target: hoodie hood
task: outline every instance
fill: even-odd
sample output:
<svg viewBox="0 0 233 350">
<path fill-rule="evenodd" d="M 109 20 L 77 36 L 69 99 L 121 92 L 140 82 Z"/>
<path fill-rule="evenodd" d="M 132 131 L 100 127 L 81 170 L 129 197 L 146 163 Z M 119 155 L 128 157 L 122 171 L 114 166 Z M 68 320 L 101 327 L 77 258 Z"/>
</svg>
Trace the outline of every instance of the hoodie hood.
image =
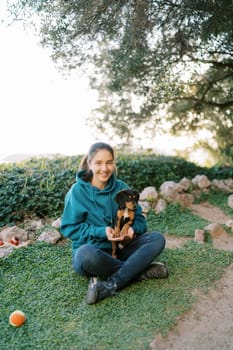
<svg viewBox="0 0 233 350">
<path fill-rule="evenodd" d="M 116 193 L 119 189 L 119 182 L 113 173 L 110 178 L 107 185 L 104 189 L 100 189 L 94 186 L 90 182 L 83 179 L 86 170 L 80 170 L 76 175 L 76 186 L 80 189 L 80 193 L 86 198 L 86 203 L 88 203 L 89 208 L 89 212 L 92 211 L 93 217 L 96 216 L 96 224 L 102 222 L 103 225 L 114 227 L 117 208 L 117 204 L 114 199 Z"/>
</svg>

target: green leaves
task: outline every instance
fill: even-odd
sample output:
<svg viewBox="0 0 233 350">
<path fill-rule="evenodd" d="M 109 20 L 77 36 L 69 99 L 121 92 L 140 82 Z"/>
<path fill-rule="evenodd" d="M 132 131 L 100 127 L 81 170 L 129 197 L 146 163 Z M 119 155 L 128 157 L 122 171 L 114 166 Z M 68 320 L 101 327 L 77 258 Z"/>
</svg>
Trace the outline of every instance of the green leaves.
<svg viewBox="0 0 233 350">
<path fill-rule="evenodd" d="M 34 159 L 29 161 L 20 163 L 15 166 L 9 165 L 8 167 L 4 165 L 0 174 L 1 179 L 0 188 L 0 195 L 1 199 L 0 206 L 0 226 L 21 221 L 27 217 L 34 217 L 32 216 L 56 218 L 61 215 L 63 207 L 65 195 L 71 185 L 75 180 L 75 176 L 78 166 L 80 160 L 80 156 L 67 158 L 43 159 L 38 160 Z"/>
</svg>

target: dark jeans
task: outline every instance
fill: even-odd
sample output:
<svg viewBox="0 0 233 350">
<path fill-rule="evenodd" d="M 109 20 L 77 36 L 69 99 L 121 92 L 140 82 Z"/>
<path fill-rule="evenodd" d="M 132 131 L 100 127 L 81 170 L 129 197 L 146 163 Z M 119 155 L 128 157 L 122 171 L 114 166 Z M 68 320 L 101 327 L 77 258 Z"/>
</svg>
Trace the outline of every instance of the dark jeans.
<svg viewBox="0 0 233 350">
<path fill-rule="evenodd" d="M 99 276 L 103 278 L 110 277 L 117 281 L 119 288 L 121 288 L 141 274 L 156 258 L 161 253 L 165 246 L 165 238 L 161 233 L 151 232 L 137 236 L 125 247 L 121 250 L 118 250 L 118 258 L 116 259 L 111 256 L 111 251 L 107 252 L 89 244 L 84 245 L 78 248 L 73 259 L 73 266 L 75 271 L 81 275 L 86 276 Z"/>
</svg>

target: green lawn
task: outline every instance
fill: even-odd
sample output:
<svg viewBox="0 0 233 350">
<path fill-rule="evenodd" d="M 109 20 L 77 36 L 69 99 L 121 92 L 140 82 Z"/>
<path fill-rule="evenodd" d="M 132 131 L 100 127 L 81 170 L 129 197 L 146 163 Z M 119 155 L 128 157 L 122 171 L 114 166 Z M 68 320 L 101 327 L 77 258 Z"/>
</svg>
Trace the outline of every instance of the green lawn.
<svg viewBox="0 0 233 350">
<path fill-rule="evenodd" d="M 76 275 L 71 268 L 70 242 L 53 246 L 43 243 L 37 243 L 31 246 L 17 250 L 7 257 L 0 260 L 0 313 L 0 349 L 14 350 L 41 349 L 49 350 L 66 349 L 98 349 L 102 350 L 117 349 L 149 349 L 149 344 L 158 332 L 167 333 L 176 322 L 177 318 L 192 306 L 196 299 L 197 290 L 206 292 L 213 282 L 219 279 L 227 265 L 233 261 L 233 253 L 218 251 L 212 248 L 209 244 L 199 245 L 194 242 L 190 242 L 182 248 L 170 250 L 166 249 L 159 259 L 169 265 L 170 275 L 167 280 L 152 280 L 134 283 L 123 290 L 116 296 L 106 299 L 95 305 L 86 305 L 87 280 Z M 16 309 L 26 312 L 27 320 L 23 327 L 15 328 L 8 323 L 9 314 Z"/>
<path fill-rule="evenodd" d="M 167 249 L 160 255 L 159 260 L 166 263 L 170 271 L 169 279 L 136 282 L 123 290 L 116 296 L 104 300 L 94 305 L 86 305 L 87 279 L 78 276 L 72 271 L 70 241 L 63 240 L 58 244 L 53 246 L 40 242 L 35 243 L 27 248 L 21 248 L 6 257 L 0 260 L 0 349 L 7 350 L 30 350 L 34 349 L 53 350 L 91 350 L 95 349 L 106 350 L 133 350 L 150 349 L 149 345 L 158 333 L 165 335 L 176 323 L 177 319 L 197 301 L 197 291 L 205 294 L 215 281 L 219 280 L 228 265 L 233 262 L 233 252 L 220 251 L 212 248 L 211 242 L 201 245 L 191 240 L 182 248 Z M 171 204 L 164 212 L 158 215 L 152 214 L 148 215 L 148 223 L 149 229 L 180 236 L 193 237 L 195 228 L 201 229 L 209 223 L 178 205 Z M 10 313 L 16 309 L 26 312 L 27 320 L 23 327 L 13 328 L 8 321 Z M 221 207 L 226 208 L 227 194 L 210 194 L 210 200 Z"/>
</svg>

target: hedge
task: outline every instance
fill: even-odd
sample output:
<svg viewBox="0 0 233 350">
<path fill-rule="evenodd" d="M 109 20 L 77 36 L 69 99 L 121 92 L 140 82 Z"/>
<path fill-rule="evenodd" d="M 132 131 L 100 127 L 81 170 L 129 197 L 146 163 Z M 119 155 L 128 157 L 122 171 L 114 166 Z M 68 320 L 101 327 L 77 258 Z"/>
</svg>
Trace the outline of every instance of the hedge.
<svg viewBox="0 0 233 350">
<path fill-rule="evenodd" d="M 19 163 L 11 164 L 0 164 L 0 226 L 7 225 L 12 225 L 16 223 L 32 217 L 46 218 L 55 218 L 61 215 L 63 208 L 65 195 L 71 186 L 75 181 L 75 176 L 81 159 L 81 155 L 69 157 L 57 157 L 50 159 L 45 158 L 33 159 Z M 221 179 L 228 178 L 233 176 L 233 168 L 221 166 L 217 166 L 212 168 L 207 168 L 198 166 L 193 163 L 177 157 L 139 154 L 134 154 L 128 155 L 120 154 L 117 158 L 117 176 L 139 191 L 148 186 L 153 186 L 158 189 L 163 182 L 171 180 L 178 182 L 184 177 L 191 178 L 199 174 L 207 175 L 210 180 L 216 178 Z"/>
</svg>

